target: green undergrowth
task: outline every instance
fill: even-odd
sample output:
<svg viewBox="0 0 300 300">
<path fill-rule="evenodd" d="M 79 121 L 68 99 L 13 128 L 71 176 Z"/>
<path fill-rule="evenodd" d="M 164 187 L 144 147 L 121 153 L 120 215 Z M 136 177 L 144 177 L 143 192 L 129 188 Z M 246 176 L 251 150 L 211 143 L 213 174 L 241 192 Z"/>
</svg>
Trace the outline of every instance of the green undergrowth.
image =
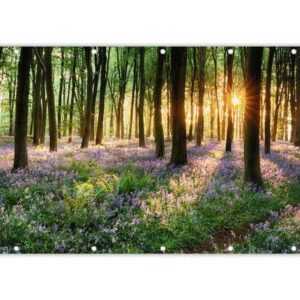
<svg viewBox="0 0 300 300">
<path fill-rule="evenodd" d="M 265 220 L 288 205 L 296 205 L 300 203 L 300 186 L 296 183 L 283 184 L 277 187 L 267 186 L 267 192 L 254 192 L 240 182 L 238 196 L 232 192 L 221 192 L 210 198 L 200 194 L 196 201 L 182 205 L 178 209 L 166 210 L 161 215 L 149 210 L 149 202 L 163 202 L 162 191 L 182 196 L 174 185 L 169 185 L 167 179 L 156 177 L 133 164 L 118 166 L 108 169 L 103 169 L 93 162 L 77 162 L 61 168 L 75 174 L 74 178 L 61 181 L 39 182 L 26 187 L 0 187 L 0 247 L 12 252 L 14 246 L 19 246 L 22 253 L 91 253 L 91 247 L 96 245 L 98 253 L 159 253 L 161 246 L 165 246 L 168 253 L 213 251 L 211 252 L 224 252 L 223 248 L 214 240 L 220 232 L 238 232 L 243 230 L 250 224 L 255 224 Z M 292 240 L 300 237 L 295 227 L 289 225 L 291 235 L 285 233 L 280 224 L 261 232 L 247 233 L 247 239 L 235 245 L 236 252 L 282 252 Z M 278 233 L 280 242 L 278 247 L 272 246 L 268 243 L 268 235 L 273 236 Z M 207 244 L 212 245 L 216 244 L 214 248 L 205 249 Z"/>
</svg>

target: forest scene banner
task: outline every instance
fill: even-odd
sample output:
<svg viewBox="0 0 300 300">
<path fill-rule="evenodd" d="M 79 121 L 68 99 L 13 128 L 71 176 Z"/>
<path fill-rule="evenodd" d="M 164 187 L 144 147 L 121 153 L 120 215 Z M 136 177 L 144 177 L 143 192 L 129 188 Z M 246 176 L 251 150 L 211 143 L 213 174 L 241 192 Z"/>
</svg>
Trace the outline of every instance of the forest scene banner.
<svg viewBox="0 0 300 300">
<path fill-rule="evenodd" d="M 0 47 L 0 253 L 162 253 L 300 253 L 300 47 L 97 47 Z"/>
</svg>

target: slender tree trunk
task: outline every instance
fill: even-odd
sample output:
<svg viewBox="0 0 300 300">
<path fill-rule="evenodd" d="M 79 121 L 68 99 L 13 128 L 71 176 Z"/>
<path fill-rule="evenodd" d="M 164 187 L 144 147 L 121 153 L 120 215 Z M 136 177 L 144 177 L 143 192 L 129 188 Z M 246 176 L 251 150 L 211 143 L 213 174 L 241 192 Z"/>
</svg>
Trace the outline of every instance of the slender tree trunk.
<svg viewBox="0 0 300 300">
<path fill-rule="evenodd" d="M 300 47 L 297 48 L 296 61 L 296 98 L 295 117 L 295 130 L 294 145 L 296 146 L 300 146 Z"/>
<path fill-rule="evenodd" d="M 33 128 L 33 144 L 34 146 L 38 146 L 40 144 L 40 140 L 41 134 L 40 132 L 42 127 L 41 120 L 42 118 L 41 95 L 42 78 L 42 74 L 41 63 L 37 63 L 36 79 L 34 88 L 35 90 L 33 94 L 34 98 L 33 100 L 35 104 L 35 109 L 34 118 L 33 123 L 34 121 Z M 36 49 L 36 51 L 40 52 L 40 49 Z"/>
<path fill-rule="evenodd" d="M 51 47 L 47 47 L 46 49 L 45 47 L 45 70 L 46 81 L 47 99 L 48 103 L 49 125 L 50 147 L 50 151 L 57 151 L 57 129 L 56 124 L 55 103 L 53 87 L 52 68 L 52 49 Z"/>
<path fill-rule="evenodd" d="M 290 72 L 290 101 L 291 119 L 292 119 L 291 126 L 291 132 L 290 141 L 293 142 L 294 142 L 295 134 L 295 108 L 296 104 L 295 97 L 295 55 L 292 55 L 291 59 Z"/>
<path fill-rule="evenodd" d="M 133 76 L 132 92 L 131 103 L 130 112 L 129 129 L 129 133 L 128 138 L 131 139 L 132 135 L 133 120 L 133 116 L 135 101 L 135 96 L 137 81 L 137 53 L 135 53 L 134 58 Z"/>
<path fill-rule="evenodd" d="M 269 54 L 267 68 L 266 88 L 265 97 L 265 149 L 264 149 L 266 154 L 270 153 L 271 135 L 271 126 L 270 122 L 271 108 L 271 90 L 272 70 L 272 66 L 275 52 L 275 48 L 270 46 L 269 50 Z"/>
<path fill-rule="evenodd" d="M 273 120 L 272 137 L 272 141 L 275 142 L 277 137 L 278 122 L 279 112 L 281 101 L 281 93 L 278 88 L 278 93 L 275 98 L 279 100 L 275 100 L 275 106 Z"/>
<path fill-rule="evenodd" d="M 209 96 L 210 100 L 210 138 L 213 139 L 214 137 L 214 132 L 215 116 L 215 108 L 216 110 L 215 100 L 212 92 L 211 91 L 209 92 L 210 98 Z"/>
<path fill-rule="evenodd" d="M 215 101 L 217 109 L 217 138 L 219 142 L 221 139 L 221 134 L 220 117 L 220 112 L 218 96 L 218 85 L 217 87 L 218 79 L 218 71 L 217 64 L 218 52 L 218 48 L 216 47 L 213 51 L 214 70 L 214 85 Z"/>
<path fill-rule="evenodd" d="M 145 83 L 144 64 L 145 51 L 144 47 L 141 47 L 139 52 L 140 56 L 140 71 L 139 69 L 140 77 L 140 86 L 139 105 L 139 146 L 141 147 L 145 147 L 145 143 L 144 124 L 144 107 L 145 87 Z"/>
<path fill-rule="evenodd" d="M 138 133 L 139 117 L 138 115 L 139 99 L 139 76 L 137 71 L 137 77 L 135 97 L 135 138 L 138 138 L 139 134 Z"/>
<path fill-rule="evenodd" d="M 246 82 L 246 98 L 245 111 L 244 128 L 245 132 L 244 143 L 244 152 L 245 174 L 245 181 L 255 184 L 257 186 L 261 186 L 263 182 L 262 181 L 260 166 L 259 140 L 260 108 L 260 95 L 261 91 L 260 87 L 261 83 L 261 68 L 263 51 L 263 47 L 249 47 L 247 55 Z"/>
<path fill-rule="evenodd" d="M 206 52 L 206 48 L 204 47 L 200 47 L 199 50 L 199 64 L 198 85 L 198 114 L 196 132 L 196 144 L 197 146 L 201 146 L 203 138 L 204 128 L 203 104 L 204 99 L 205 85 L 205 68 Z"/>
<path fill-rule="evenodd" d="M 153 105 L 150 99 L 149 102 L 149 114 L 148 125 L 147 130 L 146 137 L 149 137 L 147 138 L 151 137 L 152 126 L 153 112 Z"/>
<path fill-rule="evenodd" d="M 154 129 L 155 147 L 156 157 L 160 158 L 164 156 L 165 151 L 164 146 L 164 137 L 162 121 L 161 108 L 161 96 L 163 84 L 163 72 L 165 56 L 164 54 L 161 54 L 161 48 L 157 48 L 157 60 L 156 75 L 153 99 L 154 101 Z"/>
<path fill-rule="evenodd" d="M 61 123 L 62 117 L 61 119 L 62 103 L 63 90 L 64 80 L 64 49 L 62 46 L 61 51 L 61 66 L 60 83 L 59 88 L 58 105 L 58 137 L 60 140 L 61 136 Z"/>
<path fill-rule="evenodd" d="M 167 140 L 169 141 L 171 137 L 171 133 L 172 129 L 171 130 L 172 123 L 171 125 L 172 120 L 171 113 L 171 103 L 170 99 L 171 89 L 171 82 L 170 76 L 171 72 L 169 67 L 169 63 L 167 63 L 166 66 L 166 74 L 167 94 Z"/>
<path fill-rule="evenodd" d="M 102 54 L 101 56 L 102 58 L 101 75 L 100 84 L 101 82 L 100 89 L 99 110 L 98 121 L 96 139 L 96 145 L 101 144 L 102 144 L 103 137 L 104 119 L 105 99 L 107 81 L 108 71 L 109 62 L 109 58 L 107 59 L 106 51 L 106 47 L 102 47 Z"/>
<path fill-rule="evenodd" d="M 197 65 L 196 56 L 196 48 L 193 48 L 192 59 L 192 76 L 191 81 L 190 100 L 191 100 L 190 105 L 190 114 L 191 114 L 190 118 L 190 122 L 188 138 L 189 141 L 193 140 L 193 136 L 194 136 L 193 132 L 194 118 L 194 96 L 195 84 L 195 80 L 197 72 L 196 63 Z"/>
<path fill-rule="evenodd" d="M 112 137 L 114 129 L 113 115 L 114 113 L 113 104 L 111 104 L 110 119 L 109 125 L 110 127 L 110 137 Z"/>
<path fill-rule="evenodd" d="M 91 47 L 85 47 L 85 56 L 87 71 L 87 98 L 85 114 L 84 131 L 81 146 L 81 148 L 88 148 L 90 138 L 91 128 L 91 115 L 92 111 L 93 83 L 93 75 L 91 59 Z"/>
<path fill-rule="evenodd" d="M 77 55 L 77 50 L 78 49 L 74 48 L 73 53 L 72 73 L 71 75 L 72 79 L 72 83 L 71 100 L 70 104 L 69 121 L 68 136 L 69 134 L 68 141 L 70 143 L 72 142 L 73 130 L 73 124 L 74 106 L 75 95 L 76 79 L 76 71 Z"/>
<path fill-rule="evenodd" d="M 14 104 L 14 94 L 12 84 L 10 80 L 9 82 L 9 136 L 13 136 L 13 122 Z"/>
<path fill-rule="evenodd" d="M 32 47 L 22 47 L 21 50 L 19 63 L 18 68 L 18 81 L 17 85 L 16 106 L 15 129 L 15 139 L 14 162 L 13 169 L 15 170 L 20 168 L 24 168 L 28 167 L 27 139 L 27 130 L 28 108 L 28 99 L 30 84 L 30 69 L 32 58 Z"/>
<path fill-rule="evenodd" d="M 98 49 L 98 53 L 97 58 L 95 61 L 95 74 L 93 80 L 93 88 L 92 103 L 91 122 L 91 129 L 90 140 L 93 141 L 95 140 L 95 119 L 96 105 L 96 101 L 98 86 L 99 84 L 100 72 L 102 65 L 102 51 L 103 53 L 102 47 Z"/>
<path fill-rule="evenodd" d="M 232 77 L 233 61 L 234 53 L 230 54 L 227 53 L 227 82 L 226 97 L 228 109 L 227 129 L 226 142 L 226 149 L 225 147 L 226 152 L 231 152 L 233 136 L 234 128 L 233 123 L 232 102 L 232 87 L 233 81 Z"/>
<path fill-rule="evenodd" d="M 184 105 L 185 93 L 186 63 L 187 53 L 186 47 L 171 47 L 171 97 L 172 119 L 172 146 L 171 159 L 170 163 L 176 165 L 182 165 L 187 163 L 187 151 L 186 134 L 185 111 Z"/>
<path fill-rule="evenodd" d="M 70 101 L 71 91 L 72 79 L 70 75 L 67 84 L 64 83 L 63 104 L 63 136 L 65 136 L 67 135 L 68 123 L 68 111 L 70 107 Z M 67 89 L 67 91 L 65 90 Z M 66 87 L 67 85 L 67 88 Z"/>
<path fill-rule="evenodd" d="M 223 85 L 223 113 L 222 122 L 221 137 L 223 141 L 225 139 L 226 121 L 227 104 L 228 100 L 227 102 L 226 82 L 227 66 L 226 56 L 227 58 L 227 51 L 225 48 L 224 55 L 224 67 L 223 78 L 224 76 Z"/>
<path fill-rule="evenodd" d="M 285 95 L 284 108 L 282 122 L 283 136 L 283 140 L 288 141 L 288 106 L 289 102 L 288 89 L 287 81 L 286 79 L 285 86 Z"/>
<path fill-rule="evenodd" d="M 46 89 L 45 76 L 45 72 L 43 72 L 42 77 L 41 91 L 42 105 L 42 127 L 40 141 L 43 146 L 45 143 L 46 130 L 47 116 L 47 108 L 48 106 L 46 96 Z"/>
</svg>

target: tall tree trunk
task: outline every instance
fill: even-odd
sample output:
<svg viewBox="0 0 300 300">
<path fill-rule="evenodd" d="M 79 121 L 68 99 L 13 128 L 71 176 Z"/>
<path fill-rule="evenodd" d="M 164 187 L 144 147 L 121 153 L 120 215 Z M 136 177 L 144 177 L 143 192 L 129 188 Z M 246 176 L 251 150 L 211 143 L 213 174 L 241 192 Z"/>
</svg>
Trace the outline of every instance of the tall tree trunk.
<svg viewBox="0 0 300 300">
<path fill-rule="evenodd" d="M 289 80 L 290 86 L 290 101 L 291 119 L 292 119 L 291 124 L 291 130 L 290 141 L 293 142 L 294 142 L 295 132 L 295 108 L 296 104 L 295 97 L 295 55 L 292 55 L 291 59 L 290 70 L 290 82 Z"/>
<path fill-rule="evenodd" d="M 153 111 L 153 105 L 151 100 L 149 98 L 149 114 L 148 125 L 147 130 L 146 137 L 149 137 L 147 138 L 151 137 L 152 127 Z"/>
<path fill-rule="evenodd" d="M 114 121 L 113 123 L 114 119 L 113 121 L 114 109 L 113 109 L 114 107 L 112 103 L 110 109 L 111 109 L 110 114 L 110 120 L 109 125 L 110 129 L 109 133 L 110 131 L 110 137 L 114 136 L 113 135 L 114 129 Z"/>
<path fill-rule="evenodd" d="M 196 144 L 197 146 L 201 146 L 203 138 L 204 128 L 203 104 L 204 99 L 205 85 L 205 68 L 206 52 L 206 48 L 204 47 L 200 47 L 199 50 L 199 64 L 198 85 L 198 115 L 196 129 Z"/>
<path fill-rule="evenodd" d="M 186 63 L 187 53 L 186 47 L 171 47 L 171 98 L 172 120 L 172 146 L 171 159 L 170 163 L 176 165 L 181 165 L 187 163 L 187 151 L 186 134 L 185 111 L 184 105 L 185 93 Z"/>
<path fill-rule="evenodd" d="M 232 75 L 233 64 L 234 52 L 231 54 L 227 53 L 227 81 L 226 98 L 228 110 L 227 128 L 226 141 L 226 146 L 225 148 L 226 152 L 231 152 L 233 136 L 234 128 L 233 123 L 232 102 L 232 86 L 233 82 Z"/>
<path fill-rule="evenodd" d="M 133 77 L 132 92 L 131 102 L 130 113 L 129 128 L 129 132 L 128 137 L 130 140 L 132 136 L 133 118 L 134 109 L 135 101 L 135 96 L 137 81 L 137 52 L 135 52 L 134 57 Z"/>
<path fill-rule="evenodd" d="M 265 97 L 265 149 L 264 149 L 266 154 L 270 153 L 271 135 L 271 126 L 270 122 L 271 108 L 271 90 L 272 70 L 272 66 L 275 52 L 275 48 L 270 46 L 269 50 L 269 54 L 267 68 L 266 86 Z"/>
<path fill-rule="evenodd" d="M 27 130 L 28 108 L 28 99 L 30 84 L 30 69 L 32 58 L 32 47 L 22 47 L 21 50 L 19 63 L 18 68 L 18 81 L 17 85 L 16 106 L 15 129 L 15 141 L 14 158 L 14 162 L 13 169 L 15 170 L 20 168 L 24 168 L 28 167 L 27 139 Z"/>
<path fill-rule="evenodd" d="M 33 124 L 33 145 L 37 147 L 40 143 L 40 141 L 41 133 L 40 133 L 42 126 L 41 122 L 42 118 L 41 96 L 42 78 L 42 71 L 41 64 L 37 63 L 36 79 L 35 82 L 33 94 L 33 100 L 35 104 Z M 41 48 L 40 50 L 39 48 L 35 50 L 39 52 L 40 54 L 41 52 Z"/>
<path fill-rule="evenodd" d="M 81 148 L 88 148 L 90 138 L 91 128 L 91 115 L 92 111 L 93 83 L 93 75 L 91 59 L 91 47 L 85 47 L 85 57 L 87 72 L 87 97 L 85 113 L 84 131 L 82 139 Z"/>
<path fill-rule="evenodd" d="M 211 91 L 209 92 L 210 98 L 210 138 L 213 139 L 214 137 L 214 132 L 215 116 L 215 108 L 216 110 L 215 100 L 213 95 Z"/>
<path fill-rule="evenodd" d="M 96 139 L 96 145 L 101 144 L 102 144 L 103 136 L 104 119 L 105 99 L 107 80 L 108 72 L 109 60 L 109 56 L 107 60 L 106 49 L 106 47 L 102 47 L 101 54 L 102 63 L 101 70 L 100 89 L 99 110 Z"/>
<path fill-rule="evenodd" d="M 77 55 L 77 50 L 78 49 L 74 48 L 73 53 L 72 74 L 71 72 L 72 82 L 71 100 L 70 104 L 69 121 L 68 136 L 69 134 L 68 141 L 70 143 L 72 142 L 73 130 L 73 124 L 74 106 L 75 95 L 76 79 L 76 71 Z"/>
<path fill-rule="evenodd" d="M 217 109 L 217 138 L 219 142 L 221 139 L 221 135 L 220 118 L 220 112 L 218 96 L 218 85 L 217 87 L 218 79 L 218 71 L 217 64 L 218 52 L 218 48 L 216 47 L 212 50 L 213 52 L 214 70 L 214 85 L 215 101 Z"/>
<path fill-rule="evenodd" d="M 192 48 L 192 74 L 191 81 L 190 98 L 191 102 L 190 103 L 190 123 L 189 130 L 188 139 L 190 142 L 193 138 L 194 134 L 193 135 L 194 115 L 194 99 L 195 81 L 197 73 L 197 69 L 196 67 L 197 63 L 196 56 L 196 47 Z"/>
<path fill-rule="evenodd" d="M 9 80 L 9 136 L 13 136 L 13 122 L 14 104 L 14 100 L 15 102 L 14 95 L 14 88 L 13 84 L 11 80 Z"/>
<path fill-rule="evenodd" d="M 139 146 L 141 147 L 145 147 L 145 142 L 144 123 L 144 107 L 145 87 L 145 83 L 144 64 L 145 51 L 144 47 L 141 47 L 139 52 L 140 56 L 140 68 L 139 72 L 140 76 L 140 86 L 139 105 Z"/>
<path fill-rule="evenodd" d="M 138 73 L 140 72 L 137 72 L 136 90 L 136 91 L 135 94 L 136 94 L 135 97 L 135 138 L 138 138 L 139 133 L 138 135 L 139 117 L 138 113 L 139 101 L 139 75 Z"/>
<path fill-rule="evenodd" d="M 96 102 L 97 92 L 98 88 L 100 75 L 100 71 L 102 64 L 102 48 L 101 46 L 98 50 L 98 53 L 95 60 L 95 74 L 93 80 L 93 92 L 92 99 L 91 118 L 91 130 L 90 139 L 91 141 L 95 140 L 95 122 Z"/>
<path fill-rule="evenodd" d="M 161 96 L 163 84 L 163 71 L 165 56 L 164 54 L 161 54 L 161 48 L 157 48 L 157 60 L 156 75 L 153 99 L 154 101 L 154 129 L 155 147 L 156 157 L 160 158 L 164 156 L 164 137 L 162 121 L 161 108 Z"/>
<path fill-rule="evenodd" d="M 40 142 L 43 146 L 45 143 L 46 130 L 47 114 L 47 108 L 48 106 L 46 96 L 46 89 L 45 76 L 45 72 L 43 72 L 42 77 L 41 91 L 42 107 L 42 128 L 40 133 L 41 135 L 40 140 Z"/>
<path fill-rule="evenodd" d="M 171 107 L 171 99 L 170 101 L 171 95 L 170 97 L 171 91 L 171 80 L 170 76 L 171 72 L 169 64 L 168 59 L 166 65 L 166 82 L 167 88 L 166 86 L 167 102 L 167 140 L 169 141 L 171 137 L 171 133 L 172 129 L 171 128 L 172 124 Z"/>
<path fill-rule="evenodd" d="M 261 186 L 263 182 L 262 181 L 260 166 L 259 140 L 260 108 L 260 95 L 261 91 L 260 87 L 261 83 L 261 68 L 263 51 L 263 47 L 249 47 L 247 55 L 246 82 L 246 100 L 245 107 L 244 128 L 245 132 L 244 141 L 244 152 L 245 174 L 245 181 L 255 184 L 257 186 Z"/>
<path fill-rule="evenodd" d="M 62 105 L 63 88 L 64 82 L 64 49 L 62 46 L 61 51 L 61 69 L 59 90 L 58 103 L 58 137 L 60 140 L 61 136 L 61 123 L 62 117 L 61 119 Z"/>
<path fill-rule="evenodd" d="M 288 113 L 289 97 L 288 92 L 289 94 L 288 87 L 288 82 L 286 78 L 285 85 L 285 95 L 284 108 L 282 122 L 283 136 L 283 140 L 288 141 Z"/>
<path fill-rule="evenodd" d="M 223 113 L 222 120 L 221 137 L 223 141 L 225 139 L 226 121 L 227 104 L 227 100 L 226 83 L 227 65 L 227 61 L 226 59 L 227 51 L 225 47 L 224 56 L 224 60 L 223 81 Z"/>
<path fill-rule="evenodd" d="M 57 131 L 56 122 L 55 103 L 53 86 L 52 69 L 52 47 L 48 47 L 46 48 L 45 49 L 45 73 L 46 81 L 47 99 L 48 103 L 49 125 L 50 147 L 50 151 L 57 151 Z"/>
<path fill-rule="evenodd" d="M 294 145 L 296 146 L 300 146 L 300 47 L 297 48 L 296 61 L 296 97 L 295 116 L 295 130 Z"/>
<path fill-rule="evenodd" d="M 63 102 L 63 136 L 65 136 L 67 135 L 68 123 L 68 112 L 70 105 L 71 88 L 72 80 L 71 76 L 70 75 L 67 83 L 68 84 L 64 83 Z M 66 85 L 67 87 L 67 92 L 66 89 Z"/>
</svg>

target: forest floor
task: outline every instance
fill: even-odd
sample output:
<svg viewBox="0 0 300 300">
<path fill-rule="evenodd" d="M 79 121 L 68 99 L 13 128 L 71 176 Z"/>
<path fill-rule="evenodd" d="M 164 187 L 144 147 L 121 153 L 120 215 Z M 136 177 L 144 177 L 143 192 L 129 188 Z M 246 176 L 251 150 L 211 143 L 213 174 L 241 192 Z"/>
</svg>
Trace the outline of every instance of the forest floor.
<svg viewBox="0 0 300 300">
<path fill-rule="evenodd" d="M 243 184 L 243 147 L 241 141 L 234 142 L 232 153 L 224 153 L 224 144 L 213 140 L 207 141 L 202 147 L 196 147 L 191 142 L 188 146 L 188 164 L 180 168 L 174 168 L 168 165 L 170 153 L 170 143 L 166 143 L 166 159 L 155 159 L 153 142 L 149 141 L 147 148 L 139 148 L 137 142 L 114 140 L 106 141 L 104 146 L 92 146 L 88 149 L 81 150 L 79 138 L 70 144 L 60 140 L 58 152 L 49 154 L 47 147 L 29 147 L 30 169 L 11 173 L 13 158 L 13 144 L 10 138 L 3 136 L 0 140 L 0 251 L 14 252 L 14 246 L 18 246 L 22 253 L 89 253 L 93 251 L 97 253 L 170 253 L 291 253 L 300 248 L 300 150 L 287 142 L 279 142 L 272 144 L 272 153 L 268 155 L 261 154 L 261 163 L 262 175 L 265 182 L 263 191 L 254 191 L 251 186 Z"/>
</svg>

